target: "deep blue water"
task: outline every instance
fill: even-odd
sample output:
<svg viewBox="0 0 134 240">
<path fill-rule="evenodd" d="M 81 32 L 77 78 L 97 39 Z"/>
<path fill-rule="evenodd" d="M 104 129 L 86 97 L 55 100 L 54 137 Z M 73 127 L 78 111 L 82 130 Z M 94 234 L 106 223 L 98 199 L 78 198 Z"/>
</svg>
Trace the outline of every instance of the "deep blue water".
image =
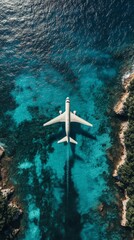
<svg viewBox="0 0 134 240">
<path fill-rule="evenodd" d="M 130 239 L 126 230 L 120 227 L 120 221 L 117 195 L 118 191 L 111 176 L 113 167 L 107 157 L 106 151 L 112 144 L 113 140 L 111 136 L 113 129 L 111 123 L 110 113 L 120 87 L 122 66 L 131 62 L 131 50 L 134 38 L 133 2 L 129 0 L 95 0 L 59 1 L 2 0 L 0 4 L 0 85 L 1 101 L 0 140 L 6 147 L 9 155 L 13 157 L 11 169 L 11 179 L 16 186 L 16 191 L 24 208 L 23 229 L 18 238 L 20 240 L 69 240 L 115 240 Z M 58 145 L 57 141 L 65 135 L 64 126 L 59 124 L 43 129 L 42 124 L 56 115 L 61 108 L 64 112 L 64 100 L 69 95 L 71 102 L 71 111 L 76 110 L 77 114 L 93 124 L 93 128 L 73 124 L 71 134 L 80 144 L 76 146 Z M 104 206 L 104 217 L 97 209 L 102 202 Z"/>
</svg>

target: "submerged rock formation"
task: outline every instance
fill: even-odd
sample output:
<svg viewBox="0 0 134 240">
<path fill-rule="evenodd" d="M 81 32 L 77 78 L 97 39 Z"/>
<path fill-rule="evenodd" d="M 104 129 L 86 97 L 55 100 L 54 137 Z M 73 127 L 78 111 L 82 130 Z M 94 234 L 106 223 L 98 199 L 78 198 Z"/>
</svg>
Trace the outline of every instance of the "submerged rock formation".
<svg viewBox="0 0 134 240">
<path fill-rule="evenodd" d="M 5 150 L 1 145 L 0 147 L 0 159 L 1 159 L 5 151 Z"/>
<path fill-rule="evenodd" d="M 20 229 L 20 222 L 22 214 L 23 213 L 21 208 L 16 202 L 14 196 L 14 187 L 8 182 L 8 178 L 7 161 L 10 159 L 2 154 L 5 152 L 4 147 L 0 146 L 1 159 L 0 160 L 0 171 L 1 175 L 0 182 L 0 239 L 4 240 L 11 239 L 15 239 L 15 238 L 18 233 Z"/>
</svg>

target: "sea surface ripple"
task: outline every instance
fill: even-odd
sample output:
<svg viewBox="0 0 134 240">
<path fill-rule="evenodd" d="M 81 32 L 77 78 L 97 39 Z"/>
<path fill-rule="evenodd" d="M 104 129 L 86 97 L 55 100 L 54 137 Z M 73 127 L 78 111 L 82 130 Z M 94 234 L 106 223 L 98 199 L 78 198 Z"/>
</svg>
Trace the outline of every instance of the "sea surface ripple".
<svg viewBox="0 0 134 240">
<path fill-rule="evenodd" d="M 127 230 L 121 228 L 116 187 L 111 176 L 113 167 L 107 157 L 107 149 L 111 147 L 113 140 L 111 134 L 113 130 L 110 115 L 113 105 L 117 98 L 117 88 L 119 91 L 122 66 L 131 62 L 134 33 L 134 23 L 133 18 L 134 6 L 132 0 L 67 0 L 46 1 L 40 0 L 1 0 L 0 5 L 0 93 L 1 97 L 0 128 L 0 140 L 6 147 L 9 155 L 13 157 L 11 169 L 11 179 L 16 186 L 16 191 L 24 210 L 24 216 L 22 222 L 23 230 L 18 237 L 19 240 L 81 240 L 130 240 Z M 56 116 L 61 108 L 64 112 L 64 100 L 69 95 L 71 102 L 71 111 L 76 110 L 79 115 L 93 124 L 93 129 L 75 124 L 72 127 L 71 136 L 79 142 L 78 146 L 59 145 L 56 141 L 65 136 L 64 126 L 58 124 L 44 129 L 42 126 L 44 122 Z M 99 206 L 104 206 L 104 212 L 99 211 Z"/>
</svg>

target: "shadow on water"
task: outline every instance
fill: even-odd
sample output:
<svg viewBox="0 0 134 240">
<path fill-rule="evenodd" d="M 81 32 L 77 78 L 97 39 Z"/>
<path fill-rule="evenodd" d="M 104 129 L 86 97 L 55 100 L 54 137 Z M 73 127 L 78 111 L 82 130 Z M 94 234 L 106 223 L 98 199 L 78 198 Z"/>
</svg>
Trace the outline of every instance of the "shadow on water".
<svg viewBox="0 0 134 240">
<path fill-rule="evenodd" d="M 76 137 L 77 135 L 81 135 L 87 138 L 88 139 L 93 140 L 97 140 L 97 137 L 89 133 L 88 130 L 89 130 L 87 126 L 87 130 L 84 130 L 81 126 L 81 124 L 77 123 L 71 123 L 71 126 L 70 135 L 73 139 L 77 141 Z M 50 142 L 52 143 L 61 139 L 64 137 L 65 137 L 66 133 L 65 132 L 65 126 L 63 123 L 62 128 L 59 132 L 58 130 L 58 133 L 53 133 L 50 137 Z M 75 144 L 71 144 L 71 148 L 74 155 L 75 153 L 75 149 L 76 145 Z M 81 157 L 80 160 L 82 160 Z M 78 158 L 79 160 L 79 157 Z"/>
<path fill-rule="evenodd" d="M 83 136 L 90 140 L 97 140 L 97 137 L 89 133 L 88 130 L 89 130 L 87 126 L 87 130 L 84 130 L 81 126 L 81 124 L 77 123 L 71 123 L 71 129 L 70 133 L 71 137 L 77 141 L 77 140 L 76 136 L 79 135 Z M 75 144 L 71 144 L 71 148 L 72 152 L 75 157 L 77 156 L 78 161 L 79 160 L 83 160 L 82 159 L 80 156 L 76 155 L 76 151 L 75 152 L 76 146 Z"/>
<path fill-rule="evenodd" d="M 73 134 L 75 137 L 77 133 L 78 134 L 86 137 L 90 139 L 96 140 L 97 139 L 96 136 L 93 135 L 88 132 L 89 128 L 88 126 L 87 129 L 88 130 L 84 130 L 81 126 L 81 124 L 77 123 L 71 123 L 71 131 L 70 134 L 71 132 L 73 138 Z"/>
<path fill-rule="evenodd" d="M 71 144 L 64 143 L 67 145 L 67 156 L 65 168 L 65 185 L 66 189 L 64 197 L 65 205 L 65 240 L 71 239 L 69 240 L 79 240 L 81 239 L 80 235 L 82 228 L 81 217 L 77 210 L 77 203 L 78 195 L 75 189 L 73 181 L 72 182 L 71 171 L 75 163 L 75 159 L 83 161 L 81 157 L 77 155 L 75 150 L 77 145 L 69 143 Z M 82 128 L 80 124 L 76 123 L 71 123 L 71 128 L 70 135 L 73 139 L 77 140 L 76 138 L 77 134 L 80 134 L 85 137 L 91 140 L 96 140 L 97 138 L 88 132 L 83 129 Z M 59 133 L 55 135 L 55 139 L 59 139 L 63 137 L 65 134 L 64 130 L 62 129 Z M 53 139 L 54 141 L 54 137 L 53 135 Z"/>
<path fill-rule="evenodd" d="M 74 184 L 71 177 L 71 171 L 74 165 L 75 161 L 75 159 L 83 161 L 81 157 L 77 155 L 75 150 L 77 145 L 73 144 L 68 144 L 64 143 L 67 145 L 67 156 L 65 168 L 65 187 L 66 189 L 64 197 L 65 205 L 65 240 L 71 239 L 69 240 L 79 240 L 81 239 L 80 235 L 82 228 L 81 217 L 77 210 L 77 203 L 78 195 L 75 189 Z M 72 123 L 71 126 L 71 130 L 70 135 L 73 139 L 77 140 L 76 138 L 77 134 L 80 134 L 85 137 L 92 140 L 96 140 L 96 136 L 91 135 L 90 133 L 82 129 L 81 125 L 77 123 Z M 64 130 L 63 130 L 56 134 L 55 138 L 62 138 L 65 134 Z"/>
<path fill-rule="evenodd" d="M 78 195 L 75 189 L 74 184 L 71 177 L 71 170 L 73 167 L 75 159 L 75 156 L 71 155 L 73 156 L 70 155 L 71 146 L 69 145 L 67 145 L 67 159 L 65 169 L 65 181 L 66 189 L 64 197 L 65 205 L 65 238 L 63 239 L 68 240 L 68 239 L 73 240 L 81 240 L 80 235 L 82 228 L 81 219 L 80 215 L 77 210 L 77 201 Z"/>
</svg>

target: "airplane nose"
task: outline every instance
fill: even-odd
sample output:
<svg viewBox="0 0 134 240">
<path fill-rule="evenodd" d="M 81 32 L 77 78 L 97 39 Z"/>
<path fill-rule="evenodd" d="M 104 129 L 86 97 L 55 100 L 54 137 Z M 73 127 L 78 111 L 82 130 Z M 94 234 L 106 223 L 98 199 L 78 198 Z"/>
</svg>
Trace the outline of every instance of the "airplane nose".
<svg viewBox="0 0 134 240">
<path fill-rule="evenodd" d="M 68 103 L 70 102 L 69 97 L 66 98 L 66 99 L 67 104 Z"/>
</svg>

